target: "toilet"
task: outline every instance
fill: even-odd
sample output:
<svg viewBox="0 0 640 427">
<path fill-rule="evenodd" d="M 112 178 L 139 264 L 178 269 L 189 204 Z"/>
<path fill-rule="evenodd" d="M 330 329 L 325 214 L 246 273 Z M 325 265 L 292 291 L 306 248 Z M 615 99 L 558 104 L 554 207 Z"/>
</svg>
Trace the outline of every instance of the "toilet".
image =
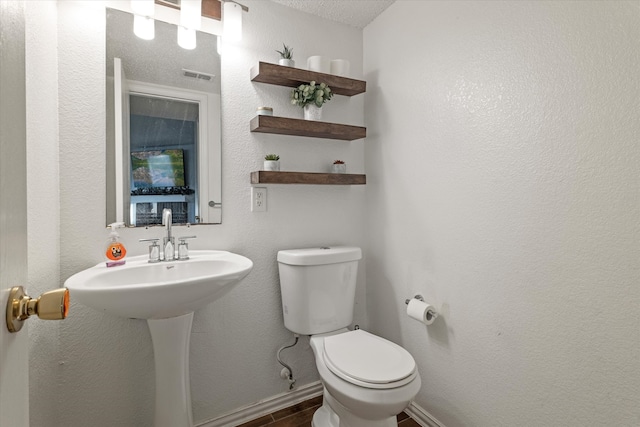
<svg viewBox="0 0 640 427">
<path fill-rule="evenodd" d="M 361 329 L 351 330 L 346 329 L 353 322 L 353 314 L 358 262 L 362 257 L 361 248 L 337 246 L 305 249 L 281 250 L 277 257 L 279 268 L 282 302 L 285 327 L 295 333 L 309 336 L 317 367 L 324 389 L 323 405 L 314 413 L 312 427 L 386 427 L 397 426 L 396 416 L 406 408 L 419 391 L 421 382 L 414 359 L 403 347 Z"/>
</svg>

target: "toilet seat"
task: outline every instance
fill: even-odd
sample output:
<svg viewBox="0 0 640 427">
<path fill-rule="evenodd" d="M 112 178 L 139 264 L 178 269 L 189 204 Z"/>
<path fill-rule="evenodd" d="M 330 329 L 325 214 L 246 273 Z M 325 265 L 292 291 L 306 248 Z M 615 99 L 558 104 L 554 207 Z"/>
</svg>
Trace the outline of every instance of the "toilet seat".
<svg viewBox="0 0 640 427">
<path fill-rule="evenodd" d="M 400 387 L 412 381 L 417 375 L 416 363 L 410 353 L 400 346 L 385 339 L 369 333 L 362 329 L 324 337 L 323 360 L 330 371 L 341 379 L 362 387 L 380 389 L 386 389 Z"/>
</svg>

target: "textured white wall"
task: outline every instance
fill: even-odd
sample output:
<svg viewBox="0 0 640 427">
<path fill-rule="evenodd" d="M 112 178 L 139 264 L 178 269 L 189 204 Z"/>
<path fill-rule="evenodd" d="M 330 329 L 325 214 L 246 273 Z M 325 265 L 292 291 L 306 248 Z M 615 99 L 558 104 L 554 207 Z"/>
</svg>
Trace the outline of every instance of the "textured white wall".
<svg viewBox="0 0 640 427">
<path fill-rule="evenodd" d="M 280 367 L 275 360 L 276 349 L 292 340 L 282 321 L 276 259 L 278 249 L 337 244 L 363 245 L 364 187 L 268 186 L 268 213 L 250 213 L 249 173 L 260 168 L 265 153 L 279 152 L 283 170 L 324 171 L 335 158 L 345 159 L 353 173 L 364 172 L 363 141 L 347 142 L 249 133 L 249 122 L 258 106 L 272 105 L 277 115 L 302 117 L 302 110 L 289 104 L 287 88 L 250 82 L 249 71 L 259 60 L 276 62 L 283 42 L 293 46 L 298 65 L 304 65 L 308 56 L 319 54 L 351 60 L 353 76 L 362 76 L 362 31 L 263 1 L 245 1 L 251 12 L 244 15 L 244 41 L 222 58 L 223 160 L 223 224 L 214 226 L 199 226 L 188 233 L 199 237 L 190 244 L 193 249 L 210 248 L 228 250 L 250 257 L 255 267 L 246 279 L 222 299 L 195 313 L 191 344 L 191 382 L 195 421 L 203 421 L 287 390 L 288 384 L 279 378 Z M 52 280 L 60 277 L 61 282 L 76 272 L 102 261 L 102 251 L 105 238 L 105 78 L 104 35 L 95 29 L 104 27 L 104 10 L 99 2 L 57 2 L 59 137 L 59 229 L 59 247 L 50 235 L 45 239 L 60 248 L 60 267 L 49 266 Z M 109 317 L 72 301 L 71 314 L 67 320 L 58 323 L 59 345 L 31 354 L 33 384 L 51 384 L 56 387 L 30 390 L 36 402 L 54 401 L 55 406 L 31 407 L 31 426 L 151 426 L 153 413 L 154 388 L 152 347 L 146 322 Z M 326 120 L 363 125 L 363 95 L 354 98 L 336 97 L 324 109 Z M 300 386 L 317 380 L 313 356 L 307 340 L 282 355 L 292 365 Z M 146 245 L 138 242 L 139 238 L 161 236 L 161 228 L 124 230 L 122 236 L 131 255 L 147 253 Z M 360 269 L 356 323 L 365 324 L 364 268 Z M 47 166 L 42 172 L 31 171 L 35 182 L 49 179 L 53 166 Z M 29 261 L 35 266 L 48 260 L 49 254 L 38 250 Z M 32 235 L 29 245 L 38 245 L 38 236 Z M 176 235 L 187 233 L 180 228 Z"/>
<path fill-rule="evenodd" d="M 368 227 L 367 298 L 371 329 L 405 346 L 417 360 L 424 385 L 415 401 L 447 426 L 636 426 L 640 424 L 640 182 L 638 178 L 640 112 L 640 9 L 637 2 L 443 2 L 398 1 L 364 30 L 364 71 L 368 86 L 365 113 L 369 136 L 366 146 Z M 403 300 L 419 291 L 444 314 L 428 328 L 405 317 Z"/>
</svg>

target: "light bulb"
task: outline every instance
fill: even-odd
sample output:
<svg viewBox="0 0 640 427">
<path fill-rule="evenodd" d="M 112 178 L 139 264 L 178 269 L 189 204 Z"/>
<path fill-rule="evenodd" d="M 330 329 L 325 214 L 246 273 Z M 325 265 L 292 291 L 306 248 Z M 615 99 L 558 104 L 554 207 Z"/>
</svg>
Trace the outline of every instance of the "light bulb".
<svg viewBox="0 0 640 427">
<path fill-rule="evenodd" d="M 221 36 L 217 36 L 217 52 L 220 57 L 221 55 L 222 57 L 224 48 L 223 45 L 223 41 Z"/>
<path fill-rule="evenodd" d="M 187 28 L 180 26 L 178 28 L 178 43 L 180 47 L 190 50 L 195 49 L 196 45 L 196 30 Z"/>
<path fill-rule="evenodd" d="M 201 0 L 180 0 L 180 25 L 186 28 L 193 29 L 200 29 L 201 19 Z"/>
<path fill-rule="evenodd" d="M 229 1 L 224 1 L 223 28 L 223 36 L 225 42 L 237 42 L 242 40 L 242 9 L 239 4 Z"/>
<path fill-rule="evenodd" d="M 153 19 L 145 16 L 134 15 L 134 34 L 138 37 L 145 40 L 153 40 L 155 35 L 155 27 Z"/>
<path fill-rule="evenodd" d="M 150 17 L 154 17 L 154 8 L 155 10 L 154 0 L 131 0 L 131 7 L 135 15 Z"/>
</svg>

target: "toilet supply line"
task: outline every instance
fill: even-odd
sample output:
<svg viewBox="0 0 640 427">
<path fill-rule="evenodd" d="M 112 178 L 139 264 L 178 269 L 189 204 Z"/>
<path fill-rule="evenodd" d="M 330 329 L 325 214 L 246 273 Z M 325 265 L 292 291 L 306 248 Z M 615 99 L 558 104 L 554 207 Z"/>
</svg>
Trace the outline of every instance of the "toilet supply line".
<svg viewBox="0 0 640 427">
<path fill-rule="evenodd" d="M 293 347 L 298 343 L 299 339 L 299 334 L 295 333 L 293 335 L 295 339 L 294 343 L 290 345 L 286 345 L 280 348 L 277 352 L 277 361 L 284 367 L 281 372 L 281 377 L 288 380 L 289 384 L 289 390 L 293 390 L 295 386 L 296 381 L 293 377 L 293 372 L 291 367 L 281 360 L 280 353 L 285 349 Z"/>
</svg>

